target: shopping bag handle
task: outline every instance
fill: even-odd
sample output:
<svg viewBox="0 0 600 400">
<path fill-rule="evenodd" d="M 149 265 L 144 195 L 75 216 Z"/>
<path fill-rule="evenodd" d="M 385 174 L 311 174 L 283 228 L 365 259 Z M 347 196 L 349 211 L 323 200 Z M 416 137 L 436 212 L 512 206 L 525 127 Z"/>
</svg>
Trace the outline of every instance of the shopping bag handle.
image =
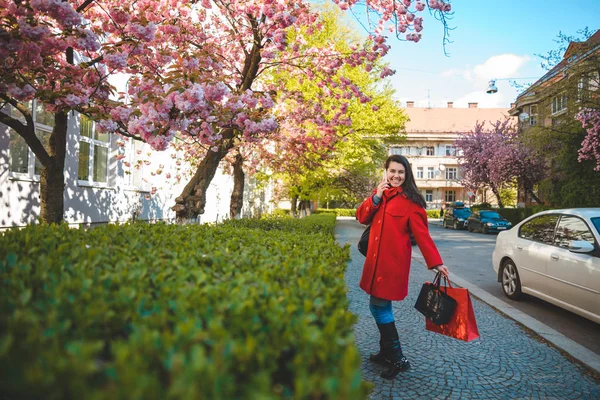
<svg viewBox="0 0 600 400">
<path fill-rule="evenodd" d="M 441 288 L 441 284 L 442 274 L 438 271 L 432 283 L 439 291 Z M 448 277 L 444 276 L 443 275 L 444 282 L 444 286 L 446 290 L 446 293 L 448 287 L 452 288 L 451 282 L 450 281 Z"/>
</svg>

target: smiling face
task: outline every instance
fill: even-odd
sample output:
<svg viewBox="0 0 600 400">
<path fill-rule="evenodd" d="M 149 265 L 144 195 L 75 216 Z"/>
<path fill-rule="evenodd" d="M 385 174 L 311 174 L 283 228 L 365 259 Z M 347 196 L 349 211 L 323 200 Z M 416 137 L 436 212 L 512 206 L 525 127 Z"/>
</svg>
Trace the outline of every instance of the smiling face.
<svg viewBox="0 0 600 400">
<path fill-rule="evenodd" d="M 406 177 L 406 173 L 404 165 L 398 162 L 392 161 L 389 165 L 386 171 L 386 175 L 388 181 L 392 187 L 400 187 L 404 182 Z"/>
</svg>

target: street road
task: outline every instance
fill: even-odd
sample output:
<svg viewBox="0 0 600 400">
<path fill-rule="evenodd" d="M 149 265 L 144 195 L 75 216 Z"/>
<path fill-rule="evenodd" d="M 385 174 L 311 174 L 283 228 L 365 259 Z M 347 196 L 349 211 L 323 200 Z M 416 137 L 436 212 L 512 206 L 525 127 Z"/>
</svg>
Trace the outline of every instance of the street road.
<svg viewBox="0 0 600 400">
<path fill-rule="evenodd" d="M 552 328 L 574 341 L 600 355 L 600 325 L 541 300 L 527 295 L 522 301 L 512 301 L 505 297 L 492 266 L 492 254 L 497 236 L 493 234 L 488 235 L 463 231 L 457 231 L 430 224 L 430 233 L 439 249 L 445 263 L 452 273 L 469 282 Z M 413 252 L 419 252 L 418 247 L 414 245 Z"/>
</svg>

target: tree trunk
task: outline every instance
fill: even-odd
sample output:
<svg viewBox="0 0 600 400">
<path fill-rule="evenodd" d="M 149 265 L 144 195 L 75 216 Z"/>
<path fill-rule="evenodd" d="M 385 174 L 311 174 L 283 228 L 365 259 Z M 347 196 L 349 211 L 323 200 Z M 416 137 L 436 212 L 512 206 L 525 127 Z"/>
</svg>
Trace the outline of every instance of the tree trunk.
<svg viewBox="0 0 600 400">
<path fill-rule="evenodd" d="M 65 185 L 64 172 L 68 118 L 68 113 L 65 111 L 55 113 L 55 125 L 49 139 L 49 152 L 50 160 L 45 166 L 42 162 L 40 181 L 40 212 L 41 220 L 45 223 L 61 223 L 64 219 L 64 191 Z"/>
<path fill-rule="evenodd" d="M 531 196 L 538 204 L 542 205 L 543 203 L 537 196 L 533 191 L 533 189 L 531 187 L 527 187 L 526 192 L 530 194 Z"/>
<path fill-rule="evenodd" d="M 491 185 L 491 189 L 497 199 L 498 204 L 499 208 L 503 208 L 503 204 L 501 199 L 500 194 L 496 186 L 495 185 Z"/>
<path fill-rule="evenodd" d="M 209 151 L 198 167 L 195 174 L 185 187 L 181 195 L 175 199 L 176 204 L 171 209 L 176 212 L 176 218 L 179 223 L 204 213 L 206 202 L 206 191 L 214 176 L 219 163 L 233 146 L 234 131 L 231 127 L 222 130 L 222 141 L 217 152 Z M 255 18 L 250 16 L 250 24 L 252 28 L 254 39 L 252 50 L 245 56 L 244 67 L 241 74 L 242 80 L 238 88 L 240 93 L 250 89 L 257 75 L 260 66 L 262 43 L 262 36 L 260 32 L 258 22 Z"/>
<path fill-rule="evenodd" d="M 243 170 L 243 159 L 239 151 L 236 155 L 235 161 L 233 167 L 234 185 L 231 197 L 230 206 L 230 218 L 233 219 L 238 218 L 241 214 L 243 203 L 243 199 L 245 179 L 245 174 Z"/>
<path fill-rule="evenodd" d="M 204 159 L 200 162 L 194 175 L 184 188 L 180 196 L 175 199 L 176 204 L 171 209 L 176 212 L 176 218 L 179 223 L 191 219 L 196 218 L 205 212 L 206 198 L 206 191 L 215 174 L 220 162 L 233 146 L 233 129 L 225 129 L 223 132 L 223 141 L 216 152 L 209 150 Z"/>
<path fill-rule="evenodd" d="M 291 211 L 290 209 L 291 216 L 296 217 L 297 215 L 297 207 L 298 195 L 292 195 L 291 200 Z"/>
</svg>

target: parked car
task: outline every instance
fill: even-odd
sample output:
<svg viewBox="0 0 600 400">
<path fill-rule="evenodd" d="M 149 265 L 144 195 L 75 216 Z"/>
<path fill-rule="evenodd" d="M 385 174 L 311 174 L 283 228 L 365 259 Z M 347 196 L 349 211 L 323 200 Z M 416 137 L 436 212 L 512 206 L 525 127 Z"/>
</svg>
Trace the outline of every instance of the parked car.
<svg viewBox="0 0 600 400">
<path fill-rule="evenodd" d="M 467 229 L 471 232 L 478 231 L 487 234 L 487 233 L 498 232 L 510 229 L 512 227 L 512 223 L 495 211 L 491 210 L 482 210 L 475 212 L 468 218 Z"/>
<path fill-rule="evenodd" d="M 456 230 L 461 229 L 467 229 L 467 221 L 472 212 L 470 208 L 464 206 L 464 204 L 457 202 L 447 208 L 444 214 L 442 222 L 443 227 L 447 228 L 451 227 Z"/>
<path fill-rule="evenodd" d="M 498 235 L 492 258 L 494 270 L 505 294 L 510 299 L 519 300 L 524 292 L 582 316 L 600 324 L 600 208 L 580 209 L 550 210 L 538 213 L 517 224 L 514 228 Z"/>
</svg>

